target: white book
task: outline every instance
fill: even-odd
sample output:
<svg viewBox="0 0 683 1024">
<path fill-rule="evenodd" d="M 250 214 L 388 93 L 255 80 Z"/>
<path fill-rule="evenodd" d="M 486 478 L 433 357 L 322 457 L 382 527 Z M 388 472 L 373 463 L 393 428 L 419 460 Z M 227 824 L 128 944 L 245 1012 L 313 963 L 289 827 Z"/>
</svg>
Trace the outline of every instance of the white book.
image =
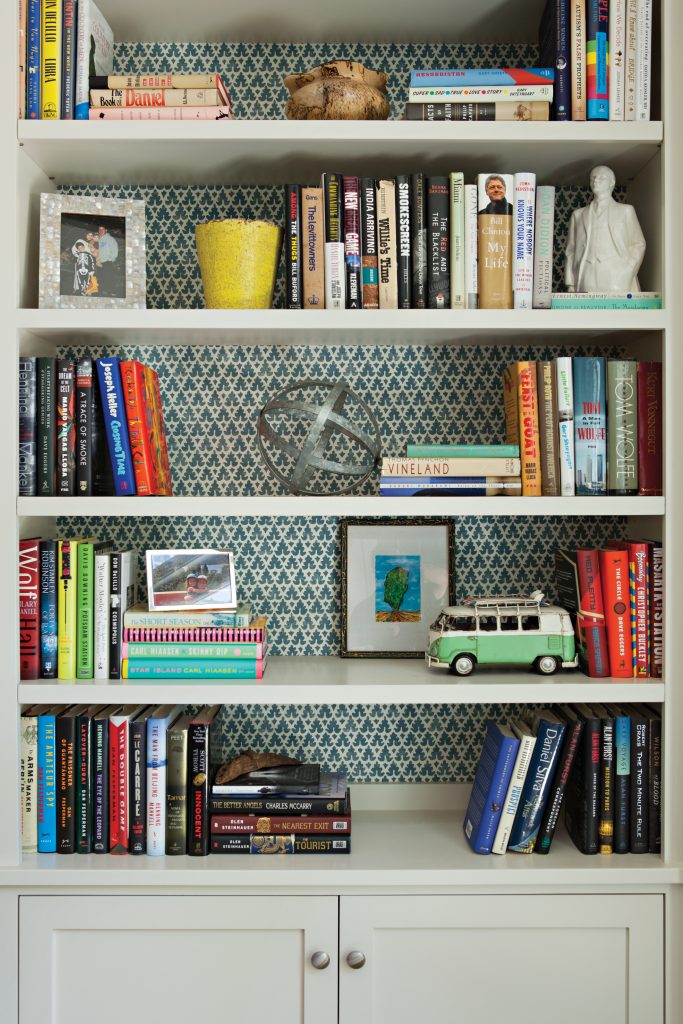
<svg viewBox="0 0 683 1024">
<path fill-rule="evenodd" d="M 465 197 L 465 276 L 466 308 L 475 310 L 478 306 L 478 233 L 477 210 L 478 194 L 476 185 L 465 185 L 464 189 Z"/>
<path fill-rule="evenodd" d="M 408 91 L 408 102 L 428 102 L 432 103 L 455 102 L 485 102 L 508 101 L 524 102 L 530 101 L 553 102 L 553 83 L 537 85 L 483 86 L 427 87 L 410 87 Z"/>
<path fill-rule="evenodd" d="M 95 552 L 94 563 L 94 679 L 108 679 L 110 674 L 110 552 Z"/>
<path fill-rule="evenodd" d="M 326 242 L 325 247 L 324 273 L 325 279 L 325 307 L 331 309 L 345 309 L 346 298 L 345 293 L 345 251 L 343 242 Z"/>
<path fill-rule="evenodd" d="M 533 296 L 534 238 L 534 227 L 536 176 L 534 172 L 517 172 L 514 177 L 513 230 L 513 287 L 514 309 L 532 309 Z"/>
<path fill-rule="evenodd" d="M 520 799 L 536 740 L 529 726 L 521 720 L 510 721 L 510 726 L 513 732 L 520 740 L 520 744 L 511 777 L 498 826 L 492 847 L 492 854 L 505 854 L 512 828 L 519 805 Z"/>
<path fill-rule="evenodd" d="M 573 374 L 571 357 L 558 357 L 556 361 L 559 433 L 560 482 L 562 496 L 573 496 L 575 492 L 574 422 Z"/>
<path fill-rule="evenodd" d="M 114 36 L 111 27 L 92 0 L 78 0 L 77 19 L 75 105 L 74 118 L 85 120 L 89 120 L 90 94 L 89 80 L 91 55 L 94 65 L 93 73 L 98 76 L 111 74 L 113 70 Z"/>
<path fill-rule="evenodd" d="M 147 720 L 147 771 L 146 775 L 147 793 L 147 840 L 146 853 L 151 856 L 162 856 L 165 852 L 166 803 L 167 735 L 167 731 L 182 711 L 182 705 L 165 705 L 155 709 Z"/>
<path fill-rule="evenodd" d="M 450 191 L 451 213 L 450 239 L 451 279 L 451 309 L 466 309 L 465 272 L 465 215 L 464 176 L 463 172 L 450 172 Z"/>
<path fill-rule="evenodd" d="M 625 69 L 626 47 L 626 0 L 610 0 L 609 9 L 609 120 L 614 121 L 623 121 L 625 117 Z"/>
<path fill-rule="evenodd" d="M 21 743 L 20 756 L 20 784 L 22 839 L 22 853 L 35 853 L 37 849 L 37 765 L 38 721 L 36 712 L 22 715 L 20 722 Z"/>
<path fill-rule="evenodd" d="M 636 83 L 635 120 L 650 120 L 651 51 L 652 39 L 652 0 L 638 0 L 637 7 L 636 32 Z"/>
<path fill-rule="evenodd" d="M 537 186 L 536 193 L 533 280 L 533 308 L 542 309 L 551 308 L 552 294 L 554 233 L 555 186 Z"/>
<path fill-rule="evenodd" d="M 636 84 L 637 74 L 636 70 L 637 50 L 636 34 L 638 5 L 639 0 L 626 0 L 625 31 L 625 77 L 624 120 L 631 121 L 636 119 Z"/>
</svg>

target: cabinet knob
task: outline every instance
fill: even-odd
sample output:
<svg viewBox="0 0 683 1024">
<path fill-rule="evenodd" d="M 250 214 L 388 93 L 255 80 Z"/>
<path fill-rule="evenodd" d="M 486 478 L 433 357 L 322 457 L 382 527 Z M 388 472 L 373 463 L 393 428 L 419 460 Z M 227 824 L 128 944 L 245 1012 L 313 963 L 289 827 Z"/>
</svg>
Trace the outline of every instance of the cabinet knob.
<svg viewBox="0 0 683 1024">
<path fill-rule="evenodd" d="M 362 968 L 366 964 L 366 958 L 363 952 L 357 951 L 352 951 L 347 955 L 346 960 L 348 966 L 355 970 Z"/>
<path fill-rule="evenodd" d="M 325 951 L 315 951 L 311 957 L 311 963 L 314 968 L 318 970 L 323 970 L 327 968 L 331 961 L 330 957 Z"/>
</svg>

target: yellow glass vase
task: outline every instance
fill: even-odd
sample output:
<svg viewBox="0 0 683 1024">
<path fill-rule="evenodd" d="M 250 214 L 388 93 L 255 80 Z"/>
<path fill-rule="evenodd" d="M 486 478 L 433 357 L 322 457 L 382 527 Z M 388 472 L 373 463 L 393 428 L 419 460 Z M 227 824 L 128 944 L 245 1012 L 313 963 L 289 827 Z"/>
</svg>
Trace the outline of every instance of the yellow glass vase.
<svg viewBox="0 0 683 1024">
<path fill-rule="evenodd" d="M 272 222 L 240 219 L 226 219 L 197 225 L 195 229 L 197 252 L 202 277 L 206 309 L 262 309 L 271 308 L 282 242 L 282 227 Z"/>
</svg>

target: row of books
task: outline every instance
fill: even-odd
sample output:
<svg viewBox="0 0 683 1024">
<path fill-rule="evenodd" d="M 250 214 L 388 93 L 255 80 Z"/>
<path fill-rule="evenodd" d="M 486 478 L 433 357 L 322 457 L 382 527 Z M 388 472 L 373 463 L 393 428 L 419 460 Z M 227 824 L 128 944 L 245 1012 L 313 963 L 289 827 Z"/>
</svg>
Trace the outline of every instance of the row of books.
<svg viewBox="0 0 683 1024">
<path fill-rule="evenodd" d="M 19 357 L 19 496 L 172 495 L 172 484 L 158 375 L 154 370 L 138 361 L 107 357 L 93 360 L 87 355 L 75 361 L 69 358 Z"/>
<path fill-rule="evenodd" d="M 659 495 L 663 494 L 662 363 L 606 359 L 600 356 L 588 357 L 559 357 L 552 361 L 517 361 L 505 369 L 503 377 L 503 388 L 507 443 L 520 446 L 522 494 L 526 496 Z"/>
<path fill-rule="evenodd" d="M 506 724 L 489 721 L 464 821 L 465 835 L 475 853 L 549 853 L 563 809 L 568 835 L 582 854 L 661 853 L 661 829 L 662 732 L 660 710 L 649 705 L 577 704 L 538 710 L 529 720 L 515 719 Z"/>
<path fill-rule="evenodd" d="M 609 541 L 605 548 L 557 549 L 555 556 L 555 576 L 559 603 L 572 615 L 580 666 L 589 677 L 661 678 L 663 673 L 664 620 L 663 609 L 663 545 L 661 541 L 645 540 Z"/>
<path fill-rule="evenodd" d="M 549 120 L 554 90 L 555 70 L 550 68 L 477 68 L 411 69 L 405 120 L 440 121 L 486 121 L 497 120 L 534 121 Z"/>
<path fill-rule="evenodd" d="M 158 74 L 112 75 L 90 76 L 90 120 L 110 119 L 115 120 L 206 120 L 232 119 L 234 115 L 230 96 L 220 75 L 214 72 L 189 74 L 175 74 L 164 72 Z"/>
<path fill-rule="evenodd" d="M 453 495 L 468 496 L 522 495 L 520 450 L 518 444 L 498 445 L 431 445 L 411 444 L 406 446 L 406 456 L 386 457 L 382 460 L 380 483 L 380 496 Z"/>
<path fill-rule="evenodd" d="M 555 77 L 552 115 L 555 120 L 592 120 L 633 121 L 650 119 L 653 0 L 547 0 L 540 24 L 539 35 L 540 63 L 555 69 Z"/>
<path fill-rule="evenodd" d="M 325 172 L 319 189 L 286 184 L 284 201 L 285 223 L 286 307 L 290 309 L 380 309 L 550 308 L 552 303 L 552 277 L 555 191 L 553 186 L 536 186 L 536 174 L 478 174 L 477 185 L 465 184 L 463 172 L 426 178 L 420 173 L 378 180 Z"/>
</svg>

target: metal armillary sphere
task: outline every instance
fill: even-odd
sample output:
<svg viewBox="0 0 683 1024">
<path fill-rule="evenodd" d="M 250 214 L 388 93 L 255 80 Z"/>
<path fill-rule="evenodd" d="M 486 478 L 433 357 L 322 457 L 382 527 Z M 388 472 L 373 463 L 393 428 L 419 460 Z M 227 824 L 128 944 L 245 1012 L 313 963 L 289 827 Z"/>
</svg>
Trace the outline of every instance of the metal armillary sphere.
<svg viewBox="0 0 683 1024">
<path fill-rule="evenodd" d="M 377 421 L 367 404 L 342 380 L 335 382 L 312 380 L 303 380 L 289 386 L 272 397 L 260 411 L 258 419 L 258 440 L 260 453 L 273 475 L 293 493 L 299 495 L 344 494 L 356 489 L 370 476 L 378 461 L 382 449 Z"/>
</svg>

